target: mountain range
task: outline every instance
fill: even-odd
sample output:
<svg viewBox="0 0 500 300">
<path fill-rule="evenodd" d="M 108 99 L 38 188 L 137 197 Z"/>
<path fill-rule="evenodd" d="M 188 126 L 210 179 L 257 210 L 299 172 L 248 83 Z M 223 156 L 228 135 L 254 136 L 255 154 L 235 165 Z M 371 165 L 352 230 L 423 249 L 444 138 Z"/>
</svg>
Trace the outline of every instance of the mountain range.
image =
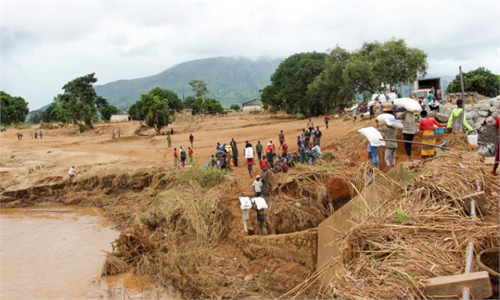
<svg viewBox="0 0 500 300">
<path fill-rule="evenodd" d="M 252 60 L 244 58 L 218 57 L 184 62 L 155 75 L 138 79 L 122 80 L 101 85 L 94 85 L 97 94 L 107 99 L 109 103 L 119 108 L 126 108 L 133 104 L 140 99 L 142 93 L 146 93 L 156 87 L 170 90 L 178 94 L 182 98 L 195 95 L 188 83 L 192 80 L 204 80 L 209 91 L 208 97 L 218 100 L 224 107 L 228 108 L 233 104 L 241 105 L 243 103 L 259 97 L 259 91 L 270 84 L 270 78 L 283 59 L 266 59 Z"/>
</svg>

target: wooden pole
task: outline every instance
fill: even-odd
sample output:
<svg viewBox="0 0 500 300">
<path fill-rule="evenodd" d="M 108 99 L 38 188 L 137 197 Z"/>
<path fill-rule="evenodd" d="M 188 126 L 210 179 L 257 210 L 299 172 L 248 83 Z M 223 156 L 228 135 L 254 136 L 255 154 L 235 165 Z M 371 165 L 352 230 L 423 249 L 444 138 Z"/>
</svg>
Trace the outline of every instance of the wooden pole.
<svg viewBox="0 0 500 300">
<path fill-rule="evenodd" d="M 380 139 L 380 141 L 398 142 L 408 143 L 420 145 L 423 145 L 435 147 L 447 150 L 450 150 L 448 149 L 450 148 L 436 145 L 425 144 L 420 142 L 409 141 L 393 139 Z"/>
<path fill-rule="evenodd" d="M 463 102 L 463 107 L 465 107 L 466 102 L 465 98 L 464 89 L 464 84 L 462 71 L 461 66 L 459 66 L 459 70 L 461 83 L 461 95 Z"/>
</svg>

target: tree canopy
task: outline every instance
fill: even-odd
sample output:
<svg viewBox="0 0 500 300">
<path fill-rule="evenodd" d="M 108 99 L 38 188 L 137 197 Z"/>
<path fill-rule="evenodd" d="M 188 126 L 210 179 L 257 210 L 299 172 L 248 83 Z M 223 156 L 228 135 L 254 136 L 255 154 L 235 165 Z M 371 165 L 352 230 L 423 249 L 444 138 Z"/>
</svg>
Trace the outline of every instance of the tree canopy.
<svg viewBox="0 0 500 300">
<path fill-rule="evenodd" d="M 176 111 L 182 110 L 182 102 L 174 92 L 156 87 L 148 93 L 141 95 L 141 99 L 132 105 L 129 109 L 129 114 L 132 119 L 144 121 L 146 125 L 155 129 L 158 135 L 160 134 L 162 128 L 168 126 L 174 119 Z"/>
<path fill-rule="evenodd" d="M 359 50 L 350 52 L 337 46 L 333 49 L 327 57 L 324 70 L 309 87 L 310 94 L 321 98 L 321 102 L 327 109 L 342 104 L 349 104 L 357 93 L 362 94 L 366 92 L 375 93 L 379 90 L 382 83 L 394 86 L 399 83 L 408 83 L 414 81 L 419 76 L 425 76 L 428 66 L 426 61 L 427 55 L 422 50 L 408 47 L 403 39 L 393 39 L 384 43 L 374 42 L 365 42 Z"/>
<path fill-rule="evenodd" d="M 0 91 L 0 102 L 1 108 L 0 125 L 8 125 L 14 123 L 23 123 L 25 120 L 28 113 L 29 113 L 28 104 L 22 97 L 12 96 L 4 91 Z"/>
<path fill-rule="evenodd" d="M 484 67 L 480 67 L 476 69 L 468 72 L 463 73 L 464 86 L 464 90 L 469 92 L 475 91 L 483 95 L 490 97 L 494 97 L 499 95 L 500 77 L 499 75 L 496 75 Z M 461 85 L 460 74 L 458 74 L 452 82 L 448 85 L 447 92 L 450 93 L 454 93 L 461 92 Z"/>
<path fill-rule="evenodd" d="M 71 122 L 80 126 L 80 130 L 93 127 L 93 123 L 98 120 L 98 112 L 102 115 L 105 120 L 109 120 L 109 116 L 117 111 L 116 107 L 109 104 L 106 99 L 96 94 L 93 84 L 97 82 L 97 78 L 95 78 L 95 72 L 87 75 L 77 78 L 67 83 L 63 86 L 64 93 L 56 95 L 52 104 L 42 113 L 42 118 L 44 122 L 54 121 Z"/>
<path fill-rule="evenodd" d="M 308 92 L 308 85 L 324 70 L 326 54 L 322 53 L 313 52 L 311 53 L 305 53 L 295 54 L 289 57 L 282 62 L 271 77 L 271 84 L 264 88 L 261 99 L 265 107 L 272 111 L 284 110 L 288 113 L 301 113 L 307 115 L 315 115 L 323 112 L 319 98 L 311 96 Z"/>
</svg>

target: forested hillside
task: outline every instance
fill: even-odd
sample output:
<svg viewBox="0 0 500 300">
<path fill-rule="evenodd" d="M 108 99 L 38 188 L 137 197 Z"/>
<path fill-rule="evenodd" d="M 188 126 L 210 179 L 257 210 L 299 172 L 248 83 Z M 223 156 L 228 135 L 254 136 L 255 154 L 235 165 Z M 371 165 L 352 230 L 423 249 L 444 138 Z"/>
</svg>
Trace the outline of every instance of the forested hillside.
<svg viewBox="0 0 500 300">
<path fill-rule="evenodd" d="M 258 97 L 258 91 L 270 83 L 270 77 L 283 59 L 267 59 L 253 60 L 241 58 L 218 57 L 191 61 L 182 63 L 163 72 L 149 77 L 127 80 L 121 80 L 102 85 L 94 85 L 97 94 L 105 98 L 112 104 L 118 107 L 127 107 L 139 100 L 141 94 L 149 91 L 155 87 L 159 87 L 171 90 L 179 94 L 180 98 L 194 95 L 189 84 L 190 80 L 196 79 L 206 81 L 210 93 L 208 97 L 220 101 L 223 106 L 227 108 L 232 104 L 240 104 Z"/>
</svg>

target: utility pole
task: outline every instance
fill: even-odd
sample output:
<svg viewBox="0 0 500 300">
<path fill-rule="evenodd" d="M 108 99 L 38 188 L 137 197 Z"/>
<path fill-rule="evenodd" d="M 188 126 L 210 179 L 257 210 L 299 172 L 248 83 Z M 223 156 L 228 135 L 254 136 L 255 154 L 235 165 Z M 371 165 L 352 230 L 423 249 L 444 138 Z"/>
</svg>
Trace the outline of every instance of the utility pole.
<svg viewBox="0 0 500 300">
<path fill-rule="evenodd" d="M 464 84 L 462 70 L 460 65 L 459 67 L 459 71 L 461 83 L 461 97 L 464 102 L 464 108 L 465 106 L 465 101 L 464 88 Z"/>
</svg>

